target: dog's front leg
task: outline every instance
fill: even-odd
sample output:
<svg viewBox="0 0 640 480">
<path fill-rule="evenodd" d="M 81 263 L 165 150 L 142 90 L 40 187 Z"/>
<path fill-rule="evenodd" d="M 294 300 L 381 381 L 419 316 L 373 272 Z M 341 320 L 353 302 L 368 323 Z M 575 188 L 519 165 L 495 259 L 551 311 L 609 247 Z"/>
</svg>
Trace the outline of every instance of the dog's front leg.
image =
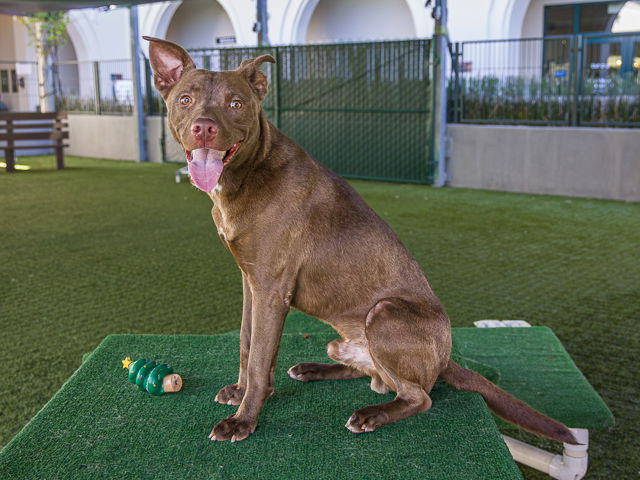
<svg viewBox="0 0 640 480">
<path fill-rule="evenodd" d="M 250 345 L 246 371 L 246 391 L 237 412 L 218 423 L 209 435 L 212 440 L 226 440 L 237 441 L 245 439 L 255 430 L 259 414 L 266 399 L 272 392 L 272 374 L 283 328 L 285 318 L 289 308 L 282 295 L 278 294 L 274 291 L 258 291 L 254 288 L 252 292 L 251 325 Z"/>
<path fill-rule="evenodd" d="M 242 277 L 243 281 L 243 304 L 242 321 L 240 333 L 240 364 L 239 375 L 237 383 L 225 386 L 216 394 L 215 401 L 223 404 L 234 405 L 240 405 L 246 389 L 246 375 L 248 359 L 250 349 L 252 302 L 252 292 L 247 278 L 243 271 Z"/>
</svg>

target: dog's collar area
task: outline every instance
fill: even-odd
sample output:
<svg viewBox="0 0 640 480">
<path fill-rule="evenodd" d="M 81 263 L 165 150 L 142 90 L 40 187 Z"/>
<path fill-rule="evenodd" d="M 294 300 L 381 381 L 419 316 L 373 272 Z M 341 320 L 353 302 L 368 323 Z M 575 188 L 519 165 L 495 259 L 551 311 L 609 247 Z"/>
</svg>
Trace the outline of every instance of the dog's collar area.
<svg viewBox="0 0 640 480">
<path fill-rule="evenodd" d="M 228 150 L 224 152 L 224 155 L 222 161 L 223 165 L 226 165 L 235 155 L 241 145 L 242 141 L 238 141 Z M 193 159 L 192 150 L 184 150 L 187 162 L 191 162 Z"/>
</svg>

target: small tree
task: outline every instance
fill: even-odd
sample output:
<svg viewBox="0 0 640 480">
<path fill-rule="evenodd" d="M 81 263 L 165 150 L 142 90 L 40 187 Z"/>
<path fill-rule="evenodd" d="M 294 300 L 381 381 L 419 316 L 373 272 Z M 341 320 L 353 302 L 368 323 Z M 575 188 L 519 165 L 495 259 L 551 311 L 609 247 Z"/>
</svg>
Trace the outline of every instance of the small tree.
<svg viewBox="0 0 640 480">
<path fill-rule="evenodd" d="M 53 92 L 46 93 L 46 66 L 47 60 L 50 56 L 52 63 L 57 62 L 58 48 L 66 43 L 67 39 L 66 31 L 69 20 L 66 11 L 52 11 L 54 12 L 37 13 L 31 16 L 25 17 L 21 17 L 21 21 L 25 26 L 31 37 L 32 43 L 36 49 L 38 65 L 38 86 L 40 111 L 47 111 L 47 97 L 56 93 L 60 88 L 60 79 L 57 71 L 53 70 Z"/>
</svg>

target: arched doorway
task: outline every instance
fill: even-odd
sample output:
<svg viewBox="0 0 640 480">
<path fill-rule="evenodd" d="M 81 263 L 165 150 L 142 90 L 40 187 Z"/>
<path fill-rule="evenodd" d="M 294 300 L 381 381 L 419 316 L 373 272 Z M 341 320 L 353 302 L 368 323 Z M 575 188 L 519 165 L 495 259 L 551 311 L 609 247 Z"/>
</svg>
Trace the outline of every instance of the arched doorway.
<svg viewBox="0 0 640 480">
<path fill-rule="evenodd" d="M 216 0 L 190 0 L 181 4 L 174 13 L 166 32 L 166 39 L 179 44 L 188 49 L 199 48 L 210 48 L 234 44 L 236 36 L 232 23 L 226 11 Z"/>
<path fill-rule="evenodd" d="M 66 42 L 62 46 L 58 47 L 56 62 L 53 71 L 53 77 L 54 89 L 57 97 L 70 96 L 80 97 L 80 82 L 79 67 L 77 61 L 78 60 L 75 48 L 71 38 L 67 38 Z"/>
<path fill-rule="evenodd" d="M 416 31 L 411 11 L 405 0 L 319 0 L 308 21 L 305 38 L 307 43 L 387 40 L 416 38 Z"/>
</svg>

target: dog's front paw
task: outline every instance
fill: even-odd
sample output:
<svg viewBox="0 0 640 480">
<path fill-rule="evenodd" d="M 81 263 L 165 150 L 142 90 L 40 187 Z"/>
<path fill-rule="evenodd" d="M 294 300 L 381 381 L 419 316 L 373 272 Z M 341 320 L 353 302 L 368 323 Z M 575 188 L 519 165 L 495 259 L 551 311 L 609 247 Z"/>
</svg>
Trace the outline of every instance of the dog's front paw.
<svg viewBox="0 0 640 480">
<path fill-rule="evenodd" d="M 389 423 L 389 417 L 388 413 L 378 406 L 369 406 L 361 409 L 355 412 L 346 423 L 345 427 L 353 433 L 358 433 L 371 432 L 383 425 Z"/>
<path fill-rule="evenodd" d="M 223 404 L 232 405 L 240 405 L 245 393 L 245 388 L 237 384 L 232 384 L 224 387 L 218 392 L 214 400 L 219 403 Z"/>
<path fill-rule="evenodd" d="M 237 418 L 235 413 L 220 422 L 215 426 L 209 436 L 210 440 L 223 441 L 229 440 L 232 442 L 243 440 L 255 431 L 257 425 L 257 421 L 248 421 Z"/>
</svg>

